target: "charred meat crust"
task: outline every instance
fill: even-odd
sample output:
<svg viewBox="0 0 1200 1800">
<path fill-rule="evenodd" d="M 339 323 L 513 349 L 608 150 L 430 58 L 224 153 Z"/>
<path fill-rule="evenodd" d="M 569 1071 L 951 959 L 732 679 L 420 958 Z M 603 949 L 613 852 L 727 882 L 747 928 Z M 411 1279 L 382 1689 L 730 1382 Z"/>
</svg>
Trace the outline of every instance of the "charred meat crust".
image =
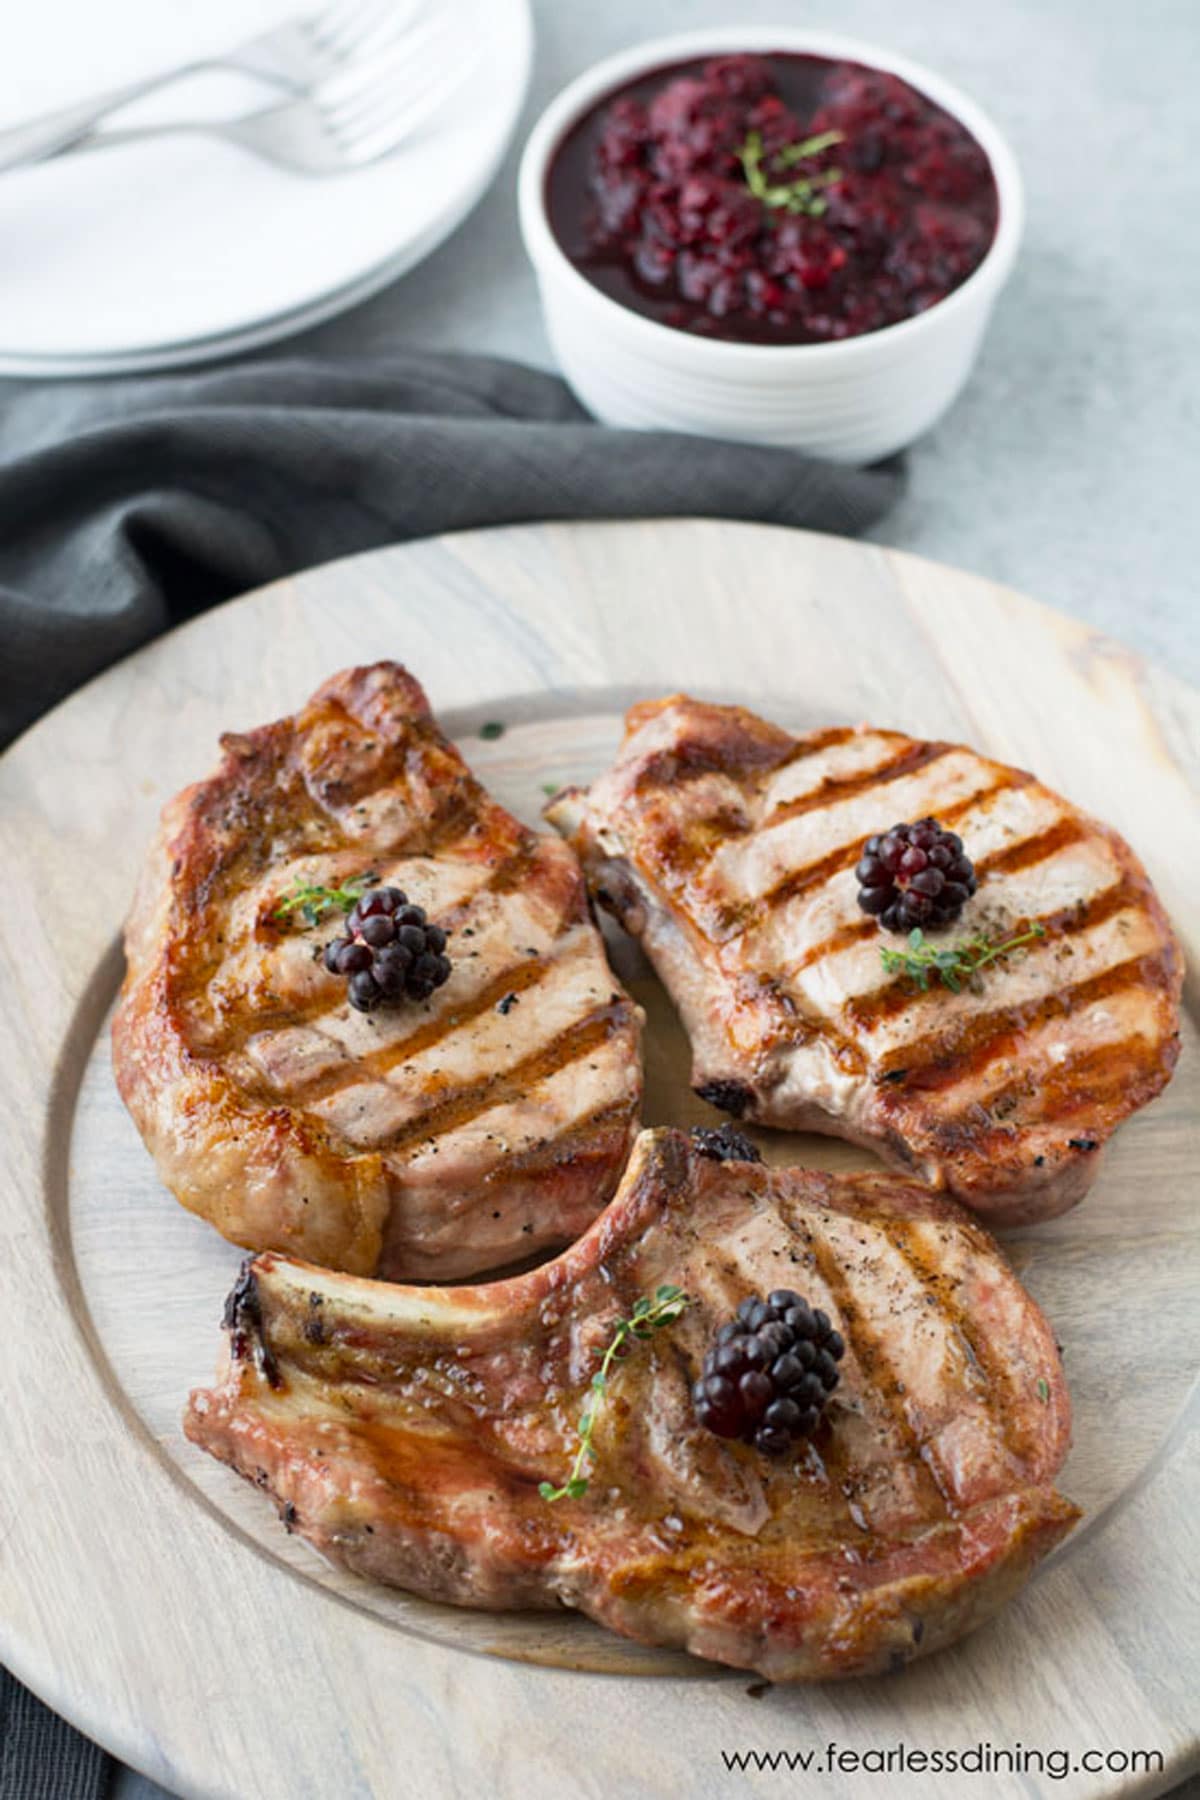
<svg viewBox="0 0 1200 1800">
<path fill-rule="evenodd" d="M 700 1099 L 737 1119 L 745 1117 L 753 1108 L 755 1096 L 754 1091 L 748 1084 L 734 1080 L 711 1080 L 700 1083 L 693 1090 Z"/>
<path fill-rule="evenodd" d="M 261 1299 L 251 1257 L 242 1262 L 237 1281 L 226 1298 L 222 1322 L 230 1338 L 230 1354 L 235 1363 L 251 1361 L 272 1388 L 278 1388 L 283 1384 L 278 1365 L 264 1338 Z"/>
<path fill-rule="evenodd" d="M 761 1163 L 763 1159 L 756 1146 L 729 1123 L 716 1128 L 692 1127 L 690 1134 L 692 1145 L 698 1154 L 719 1162 Z"/>
<path fill-rule="evenodd" d="M 401 1288 L 328 1273 L 273 1255 L 258 1257 L 230 1307 L 232 1364 L 218 1387 L 193 1395 L 185 1427 L 194 1441 L 267 1489 L 286 1522 L 351 1569 L 434 1598 L 487 1608 L 568 1605 L 639 1641 L 678 1646 L 779 1681 L 870 1674 L 953 1641 L 996 1611 L 1079 1516 L 1051 1485 L 1067 1449 L 1071 1409 L 1050 1329 L 984 1230 L 948 1198 L 886 1174 L 839 1175 L 712 1159 L 682 1132 L 642 1133 L 617 1197 L 582 1239 L 553 1262 L 505 1281 L 465 1288 Z M 698 1428 L 689 1387 L 716 1327 L 747 1293 L 783 1284 L 801 1289 L 826 1308 L 847 1341 L 841 1381 L 812 1440 L 775 1465 Z M 583 1498 L 550 1505 L 537 1493 L 540 1480 L 559 1481 L 574 1451 L 579 1410 L 615 1320 L 664 1280 L 684 1285 L 690 1303 L 679 1321 L 623 1358 L 599 1415 L 590 1485 Z M 266 1342 L 278 1371 L 274 1388 L 255 1349 Z"/>
</svg>

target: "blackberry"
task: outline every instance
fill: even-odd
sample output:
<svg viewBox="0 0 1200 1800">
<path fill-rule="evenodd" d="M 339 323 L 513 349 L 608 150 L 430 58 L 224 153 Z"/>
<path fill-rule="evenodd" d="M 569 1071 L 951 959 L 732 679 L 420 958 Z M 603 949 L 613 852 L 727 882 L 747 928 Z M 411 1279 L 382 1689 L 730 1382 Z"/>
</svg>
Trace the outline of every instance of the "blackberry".
<svg viewBox="0 0 1200 1800">
<path fill-rule="evenodd" d="M 885 833 L 869 837 L 855 872 L 859 887 L 857 902 L 862 911 L 877 917 L 884 929 L 903 934 L 916 927 L 935 929 L 946 925 L 957 917 L 978 886 L 973 866 L 963 851 L 962 840 L 930 817 L 910 824 L 896 824 Z"/>
<path fill-rule="evenodd" d="M 445 952 L 446 934 L 439 926 L 429 923 L 424 909 L 409 902 L 405 892 L 387 886 L 366 889 L 346 919 L 346 935 L 329 942 L 322 957 L 327 971 L 348 977 L 348 999 L 358 1011 L 368 1012 L 381 1005 L 425 1000 L 448 979 L 452 968 Z"/>
<path fill-rule="evenodd" d="M 840 1380 L 837 1366 L 846 1346 L 826 1314 L 791 1290 L 774 1290 L 765 1301 L 751 1295 L 740 1304 L 734 1319 L 721 1326 L 692 1391 L 695 1414 L 701 1425 L 722 1438 L 739 1438 L 767 1456 L 782 1456 L 793 1439 L 812 1435 L 824 1404 Z"/>
<path fill-rule="evenodd" d="M 732 1161 L 751 1163 L 761 1163 L 763 1159 L 757 1147 L 730 1123 L 726 1123 L 717 1128 L 705 1127 L 692 1127 L 690 1134 L 693 1146 L 699 1155 L 722 1163 Z"/>
</svg>

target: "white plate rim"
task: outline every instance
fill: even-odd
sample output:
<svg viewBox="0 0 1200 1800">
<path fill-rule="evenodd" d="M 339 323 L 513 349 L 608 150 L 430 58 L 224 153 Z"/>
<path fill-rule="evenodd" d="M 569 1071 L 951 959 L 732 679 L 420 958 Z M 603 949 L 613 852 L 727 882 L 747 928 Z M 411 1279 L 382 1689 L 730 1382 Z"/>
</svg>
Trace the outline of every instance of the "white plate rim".
<svg viewBox="0 0 1200 1800">
<path fill-rule="evenodd" d="M 519 71 L 487 156 L 479 161 L 470 180 L 461 186 L 449 208 L 424 232 L 341 287 L 315 295 L 309 303 L 247 323 L 244 328 L 165 344 L 153 349 L 77 355 L 23 355 L 0 347 L 0 376 L 21 379 L 68 379 L 172 369 L 199 365 L 260 348 L 316 326 L 369 299 L 428 258 L 473 213 L 497 175 L 512 142 L 529 91 L 535 42 L 531 0 L 502 0 L 512 15 L 508 29 L 513 33 Z"/>
</svg>

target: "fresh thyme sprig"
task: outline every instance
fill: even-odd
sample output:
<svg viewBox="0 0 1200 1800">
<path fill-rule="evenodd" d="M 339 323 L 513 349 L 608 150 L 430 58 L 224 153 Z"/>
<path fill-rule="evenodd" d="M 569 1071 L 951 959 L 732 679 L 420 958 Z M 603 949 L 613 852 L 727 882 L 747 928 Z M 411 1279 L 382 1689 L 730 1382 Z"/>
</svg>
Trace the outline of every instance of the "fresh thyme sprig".
<svg viewBox="0 0 1200 1800">
<path fill-rule="evenodd" d="M 761 133 L 752 129 L 736 154 L 742 166 L 745 180 L 751 193 L 769 208 L 820 218 L 827 208 L 827 200 L 817 191 L 839 180 L 842 174 L 841 168 L 821 170 L 785 181 L 774 180 L 764 165 L 764 148 Z M 791 168 L 843 140 L 843 133 L 834 129 L 785 146 L 772 154 L 772 161 L 785 168 Z"/>
<path fill-rule="evenodd" d="M 909 932 L 906 951 L 897 951 L 881 946 L 881 957 L 886 973 L 906 973 L 923 992 L 928 989 L 930 975 L 936 975 L 947 988 L 957 993 L 967 981 L 986 966 L 1024 945 L 1045 935 L 1045 928 L 1036 921 L 1027 931 L 996 944 L 983 937 L 975 937 L 941 948 L 928 942 L 919 926 Z"/>
<path fill-rule="evenodd" d="M 653 1300 L 643 1297 L 636 1302 L 629 1317 L 618 1319 L 598 1371 L 592 1376 L 590 1392 L 578 1425 L 579 1445 L 567 1480 L 558 1488 L 546 1481 L 539 1484 L 539 1494 L 546 1501 L 580 1498 L 587 1490 L 590 1482 L 583 1472 L 586 1462 L 594 1459 L 593 1436 L 598 1406 L 608 1390 L 613 1365 L 632 1348 L 631 1340 L 645 1340 L 664 1327 L 677 1321 L 689 1304 L 689 1298 L 678 1286 L 663 1284 L 656 1289 Z"/>
<path fill-rule="evenodd" d="M 338 887 L 330 888 L 317 884 L 304 883 L 298 878 L 294 883 L 292 892 L 278 903 L 272 914 L 273 919 L 281 921 L 298 909 L 307 926 L 314 927 L 319 924 L 327 912 L 336 909 L 348 913 L 360 899 L 364 888 L 379 879 L 377 872 L 370 870 L 348 878 Z"/>
</svg>

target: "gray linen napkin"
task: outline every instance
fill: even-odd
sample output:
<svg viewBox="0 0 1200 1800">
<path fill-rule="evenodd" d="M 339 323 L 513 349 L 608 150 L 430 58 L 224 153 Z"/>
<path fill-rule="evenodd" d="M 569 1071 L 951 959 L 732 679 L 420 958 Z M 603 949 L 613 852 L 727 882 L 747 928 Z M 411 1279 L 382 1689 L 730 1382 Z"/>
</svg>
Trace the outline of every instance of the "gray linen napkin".
<svg viewBox="0 0 1200 1800">
<path fill-rule="evenodd" d="M 593 424 L 556 377 L 492 358 L 405 353 L 383 358 L 252 362 L 198 374 L 7 389 L 0 411 L 0 744 L 89 677 L 167 628 L 213 604 L 304 567 L 372 547 L 453 530 L 531 520 L 708 515 L 856 533 L 874 523 L 898 497 L 904 477 L 898 461 L 864 472 L 786 452 L 668 434 L 608 431 Z M 112 1768 L 97 1748 L 47 1711 L 0 1668 L 0 1800 L 101 1800 Z"/>
<path fill-rule="evenodd" d="M 102 1750 L 41 1704 L 0 1667 L 0 1795 L 5 1800 L 102 1800 L 109 1790 L 112 1765 Z"/>
<path fill-rule="evenodd" d="M 857 533 L 878 519 L 897 497 L 903 477 L 898 465 L 858 471 L 781 451 L 680 436 L 597 429 L 556 377 L 492 358 L 405 354 L 385 358 L 275 361 L 195 374 L 12 389 L 0 408 L 0 743 L 88 677 L 195 611 L 298 569 L 374 546 L 470 527 L 531 520 L 705 514 Z"/>
</svg>

